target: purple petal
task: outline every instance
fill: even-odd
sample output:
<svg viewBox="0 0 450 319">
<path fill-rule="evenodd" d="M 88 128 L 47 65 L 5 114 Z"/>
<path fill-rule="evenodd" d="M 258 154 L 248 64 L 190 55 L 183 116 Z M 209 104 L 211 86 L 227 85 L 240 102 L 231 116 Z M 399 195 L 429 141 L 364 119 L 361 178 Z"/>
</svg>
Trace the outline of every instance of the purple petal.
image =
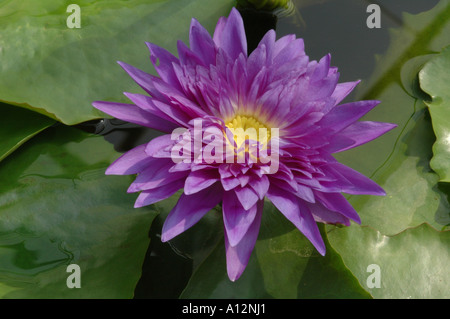
<svg viewBox="0 0 450 319">
<path fill-rule="evenodd" d="M 346 226 L 350 226 L 350 219 L 349 219 L 341 214 L 328 209 L 318 202 L 314 203 L 315 204 L 305 202 L 314 218 L 315 221 L 317 222 L 329 224 L 341 224 Z"/>
<path fill-rule="evenodd" d="M 294 194 L 298 197 L 308 202 L 313 203 L 315 202 L 315 197 L 311 188 L 303 185 L 301 184 L 297 184 L 297 192 Z"/>
<path fill-rule="evenodd" d="M 162 230 L 161 240 L 165 242 L 180 234 L 194 225 L 209 211 L 219 204 L 223 196 L 223 190 L 218 182 L 216 185 L 192 195 L 188 195 L 182 194 L 176 205 L 168 215 L 164 223 Z"/>
<path fill-rule="evenodd" d="M 274 29 L 267 31 L 263 38 L 261 40 L 257 47 L 264 46 L 265 54 L 265 59 L 266 59 L 265 63 L 261 64 L 260 67 L 265 66 L 269 66 L 273 63 L 274 51 L 275 47 L 276 33 Z"/>
<path fill-rule="evenodd" d="M 318 124 L 323 127 L 324 131 L 330 131 L 338 132 L 344 129 L 349 126 L 355 122 L 371 110 L 381 102 L 373 100 L 369 100 L 367 101 L 360 101 L 341 105 L 334 108 L 327 114 L 323 118 Z"/>
<path fill-rule="evenodd" d="M 136 83 L 140 86 L 149 94 L 153 97 L 160 99 L 164 99 L 164 97 L 153 85 L 154 81 L 160 80 L 156 77 L 143 71 L 132 66 L 126 63 L 118 61 L 118 63 L 131 77 Z"/>
<path fill-rule="evenodd" d="M 253 91 L 248 88 L 250 92 L 247 92 L 248 97 L 252 97 L 250 101 L 256 98 L 259 95 L 256 93 L 256 89 L 261 90 L 260 79 L 261 75 L 259 74 L 266 63 L 267 57 L 267 51 L 265 45 L 260 45 L 252 52 L 247 60 L 247 66 L 246 68 L 250 84 L 255 82 L 250 81 L 257 81 L 253 86 Z M 259 78 L 255 78 L 258 74 Z"/>
<path fill-rule="evenodd" d="M 311 242 L 321 255 L 325 255 L 325 245 L 324 243 L 317 225 L 311 213 L 306 205 L 294 195 L 275 186 L 271 185 L 267 196 L 269 199 L 281 213 L 297 227 Z"/>
<path fill-rule="evenodd" d="M 203 61 L 202 61 L 201 57 L 200 57 L 188 48 L 188 47 L 185 43 L 180 40 L 177 43 L 178 54 L 179 56 L 180 62 L 182 66 L 191 66 L 195 68 L 198 65 L 203 65 Z"/>
<path fill-rule="evenodd" d="M 233 191 L 229 191 L 224 193 L 223 200 L 223 213 L 224 225 L 226 230 L 227 236 L 230 246 L 236 246 L 242 239 L 247 232 L 249 228 L 253 222 L 257 213 L 258 208 L 259 204 L 256 204 L 251 208 L 249 210 L 245 210 Z"/>
<path fill-rule="evenodd" d="M 377 138 L 380 136 L 397 127 L 397 125 L 395 124 L 379 122 L 363 121 L 361 122 L 357 122 L 351 125 L 340 132 L 335 136 L 334 136 L 330 142 L 330 146 L 326 148 L 330 153 L 335 153 L 344 151 L 359 146 Z"/>
<path fill-rule="evenodd" d="M 318 63 L 316 67 L 310 77 L 310 81 L 314 83 L 320 80 L 321 80 L 329 75 L 331 56 L 332 55 L 328 54 L 322 58 Z"/>
<path fill-rule="evenodd" d="M 220 179 L 220 174 L 215 170 L 200 170 L 196 171 L 192 171 L 188 176 L 185 181 L 184 192 L 187 196 L 198 192 L 210 186 Z"/>
<path fill-rule="evenodd" d="M 348 218 L 353 220 L 359 224 L 361 224 L 361 220 L 359 216 L 355 210 L 351 205 L 345 198 L 344 196 L 338 193 L 329 193 L 315 192 L 316 197 L 317 197 L 319 202 L 328 209 L 332 211 L 337 212 L 343 215 Z"/>
<path fill-rule="evenodd" d="M 237 187 L 241 184 L 238 178 L 237 178 L 233 176 L 231 177 L 221 178 L 221 182 L 225 190 L 228 191 L 233 189 Z"/>
<path fill-rule="evenodd" d="M 187 171 L 174 172 L 170 173 L 169 170 L 174 164 L 171 159 L 152 158 L 152 162 L 148 166 L 148 168 L 143 171 L 138 175 L 136 179 L 130 186 L 128 190 L 129 193 L 136 192 L 143 190 L 148 190 L 157 188 L 165 184 L 170 183 L 179 179 L 183 179 L 187 176 L 189 172 Z"/>
<path fill-rule="evenodd" d="M 176 123 L 176 122 L 171 116 L 167 114 L 162 110 L 159 109 L 154 103 L 154 99 L 148 96 L 140 94 L 136 94 L 132 93 L 124 92 L 124 95 L 129 99 L 137 106 L 143 110 L 158 116 L 165 120 L 166 120 L 172 123 Z"/>
<path fill-rule="evenodd" d="M 173 124 L 157 116 L 147 112 L 136 106 L 137 105 L 111 102 L 96 101 L 91 104 L 96 108 L 116 118 L 120 119 L 124 121 L 133 123 L 165 132 L 171 132 L 173 128 Z"/>
<path fill-rule="evenodd" d="M 240 14 L 236 8 L 232 8 L 231 12 L 229 16 L 226 20 L 224 27 L 223 24 L 223 20 L 219 22 L 214 35 L 214 40 L 217 46 L 225 51 L 232 60 L 236 60 L 241 53 L 247 56 L 247 44 L 244 26 L 242 18 Z"/>
<path fill-rule="evenodd" d="M 340 191 L 345 193 L 357 195 L 363 195 L 361 194 L 372 195 L 385 196 L 386 194 L 384 190 L 372 180 L 358 172 L 340 163 L 337 162 L 327 165 L 335 172 L 341 175 L 344 179 L 350 183 L 350 186 L 347 184 L 342 187 Z"/>
<path fill-rule="evenodd" d="M 255 191 L 258 196 L 259 199 L 262 200 L 266 194 L 269 188 L 270 184 L 270 182 L 267 176 L 265 174 L 260 177 L 255 176 L 250 179 L 249 184 L 251 188 Z"/>
<path fill-rule="evenodd" d="M 226 18 L 228 17 L 220 17 L 214 31 L 213 38 L 213 40 L 215 44 L 219 43 L 226 25 L 228 19 Z"/>
<path fill-rule="evenodd" d="M 179 60 L 169 52 L 163 48 L 151 43 L 145 42 L 151 54 L 150 59 L 155 68 L 159 75 L 162 80 L 167 83 L 179 90 L 182 90 L 178 79 L 174 71 L 172 64 L 178 64 Z"/>
<path fill-rule="evenodd" d="M 171 134 L 166 134 L 152 139 L 147 145 L 145 149 L 146 154 L 151 157 L 161 157 L 159 156 L 154 156 L 156 155 L 163 151 L 169 152 L 169 158 L 170 156 L 170 150 L 172 146 L 176 142 L 171 139 Z"/>
<path fill-rule="evenodd" d="M 152 158 L 148 156 L 145 151 L 146 144 L 138 146 L 127 152 L 122 155 L 109 166 L 104 174 L 111 175 L 126 175 L 135 174 L 140 172 L 146 169 L 152 162 Z"/>
<path fill-rule="evenodd" d="M 180 189 L 183 188 L 184 183 L 184 179 L 180 179 L 173 182 L 155 189 L 141 192 L 136 201 L 134 207 L 137 208 L 142 207 L 153 204 L 160 201 L 165 199 L 171 196 Z"/>
<path fill-rule="evenodd" d="M 207 30 L 195 19 L 192 19 L 189 36 L 190 40 L 190 47 L 193 52 L 202 60 L 205 65 L 215 64 L 215 57 L 216 53 L 215 44 Z"/>
<path fill-rule="evenodd" d="M 163 82 L 155 82 L 154 84 L 155 88 L 162 92 L 168 101 L 170 101 L 165 104 L 170 104 L 170 113 L 164 111 L 164 113 L 168 114 L 176 112 L 185 114 L 190 119 L 207 115 L 199 106 L 189 99 L 180 91 Z M 158 107 L 157 101 L 153 100 L 154 104 Z"/>
<path fill-rule="evenodd" d="M 275 44 L 274 61 L 274 65 L 279 66 L 288 62 L 292 60 L 300 57 L 305 55 L 304 48 L 304 43 L 303 39 L 293 39 L 287 36 L 278 40 Z"/>
<path fill-rule="evenodd" d="M 347 95 L 351 93 L 356 86 L 360 83 L 360 79 L 359 81 L 341 83 L 337 84 L 335 90 L 331 96 L 331 97 L 335 99 L 335 105 L 338 105 Z"/>
<path fill-rule="evenodd" d="M 263 207 L 263 201 L 259 201 L 257 212 L 253 222 L 248 229 L 247 233 L 238 244 L 234 247 L 230 245 L 227 234 L 227 232 L 225 229 L 225 245 L 227 265 L 227 272 L 230 280 L 235 281 L 241 276 L 247 265 L 251 254 L 255 245 L 258 235 L 260 226 Z"/>
<path fill-rule="evenodd" d="M 248 210 L 256 204 L 259 199 L 258 195 L 256 193 L 252 188 L 248 187 L 237 187 L 234 189 L 234 193 L 235 191 L 237 197 L 245 210 Z"/>
</svg>

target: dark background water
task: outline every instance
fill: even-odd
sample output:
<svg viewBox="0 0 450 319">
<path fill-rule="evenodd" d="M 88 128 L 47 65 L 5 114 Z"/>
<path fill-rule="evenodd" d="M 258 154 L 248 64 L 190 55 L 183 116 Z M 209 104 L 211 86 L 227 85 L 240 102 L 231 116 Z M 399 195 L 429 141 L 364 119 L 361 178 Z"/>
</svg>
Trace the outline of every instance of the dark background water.
<svg viewBox="0 0 450 319">
<path fill-rule="evenodd" d="M 413 14 L 429 10 L 437 4 L 439 0 L 384 0 L 374 1 L 352 0 L 293 0 L 294 10 L 288 15 L 281 14 L 277 16 L 267 12 L 257 12 L 250 10 L 242 10 L 248 37 L 250 50 L 256 46 L 260 38 L 268 29 L 275 28 L 277 32 L 277 37 L 292 33 L 304 39 L 306 51 L 310 58 L 316 60 L 331 52 L 333 65 L 338 67 L 341 75 L 340 82 L 368 79 L 374 70 L 375 64 L 375 55 L 382 55 L 389 46 L 389 29 L 402 26 L 402 15 L 404 11 Z M 189 280 L 192 270 L 192 261 L 173 249 L 168 243 L 161 243 L 160 236 L 163 219 L 156 218 L 149 233 L 151 241 L 144 263 L 142 276 L 135 290 L 135 298 L 177 298 Z M 112 143 L 117 151 L 124 152 L 136 146 L 147 142 L 161 133 L 117 120 L 107 120 L 83 125 L 85 129 L 104 135 L 106 140 Z M 381 8 L 381 29 L 369 29 L 365 23 L 369 14 L 366 10 L 369 4 L 378 4 Z M 351 95 L 346 99 L 352 99 Z"/>
</svg>

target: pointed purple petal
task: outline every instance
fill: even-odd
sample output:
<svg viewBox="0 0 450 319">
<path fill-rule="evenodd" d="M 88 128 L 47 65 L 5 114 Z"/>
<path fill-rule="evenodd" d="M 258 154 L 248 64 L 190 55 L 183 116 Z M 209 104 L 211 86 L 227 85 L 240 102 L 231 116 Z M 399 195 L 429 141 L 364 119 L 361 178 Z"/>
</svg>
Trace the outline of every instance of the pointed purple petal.
<svg viewBox="0 0 450 319">
<path fill-rule="evenodd" d="M 367 101 L 361 101 L 340 105 L 335 107 L 327 114 L 323 118 L 318 124 L 318 125 L 322 126 L 324 131 L 329 131 L 338 132 L 344 129 L 349 126 L 355 122 L 371 110 L 381 101 L 369 100 Z"/>
<path fill-rule="evenodd" d="M 224 193 L 223 202 L 223 216 L 224 224 L 229 242 L 230 245 L 234 247 L 240 242 L 247 232 L 254 220 L 258 209 L 258 203 L 248 210 L 244 209 L 233 191 L 229 191 Z"/>
<path fill-rule="evenodd" d="M 325 255 L 325 245 L 324 243 L 317 225 L 309 209 L 296 196 L 281 189 L 275 186 L 271 185 L 267 196 L 269 199 L 281 213 L 297 227 L 311 242 L 321 255 Z"/>
<path fill-rule="evenodd" d="M 346 200 L 344 196 L 338 193 L 329 193 L 315 192 L 316 197 L 317 197 L 319 202 L 328 209 L 332 211 L 337 212 L 343 215 L 348 218 L 353 220 L 359 224 L 361 224 L 361 220 L 360 217 L 350 203 Z"/>
<path fill-rule="evenodd" d="M 169 52 L 163 48 L 162 48 L 152 43 L 145 42 L 151 54 L 150 59 L 161 79 L 165 82 L 169 84 L 177 89 L 182 90 L 178 79 L 174 71 L 172 64 L 178 64 L 179 60 Z"/>
<path fill-rule="evenodd" d="M 183 179 L 187 176 L 189 172 L 187 171 L 174 172 L 170 173 L 169 170 L 174 164 L 172 160 L 164 158 L 163 159 L 157 158 L 151 158 L 152 162 L 148 166 L 148 168 L 143 171 L 137 176 L 136 180 L 132 183 L 128 189 L 129 193 L 141 191 L 146 190 L 154 189 L 179 179 Z"/>
<path fill-rule="evenodd" d="M 179 106 L 175 105 L 168 104 L 144 95 L 138 94 L 127 93 L 123 93 L 134 103 L 139 107 L 144 110 L 148 112 L 152 113 L 160 117 L 162 122 L 165 123 L 169 122 L 168 126 L 179 127 L 179 125 L 186 126 L 189 121 L 191 120 L 191 116 L 187 114 Z M 165 97 L 168 91 L 163 90 L 161 91 L 165 91 Z M 155 84 L 159 87 L 161 84 Z"/>
<path fill-rule="evenodd" d="M 313 203 L 315 202 L 315 197 L 311 188 L 303 185 L 301 184 L 297 184 L 297 192 L 294 194 L 298 197 L 308 202 Z"/>
<path fill-rule="evenodd" d="M 240 186 L 240 182 L 239 179 L 233 176 L 231 177 L 221 178 L 221 182 L 225 190 L 228 191 Z"/>
<path fill-rule="evenodd" d="M 292 60 L 300 57 L 305 55 L 304 48 L 304 42 L 302 38 L 297 39 L 293 39 L 287 36 L 278 40 L 275 44 L 274 61 L 274 65 L 279 66 L 288 62 Z"/>
<path fill-rule="evenodd" d="M 227 17 L 220 17 L 214 31 L 213 38 L 213 40 L 216 45 L 219 43 L 226 25 L 227 21 Z"/>
<path fill-rule="evenodd" d="M 146 154 L 151 157 L 159 157 L 155 155 L 164 150 L 169 149 L 174 145 L 175 141 L 174 142 L 171 138 L 171 134 L 166 134 L 152 139 L 147 145 L 145 149 Z M 170 149 L 169 152 L 170 154 Z"/>
<path fill-rule="evenodd" d="M 173 182 L 155 189 L 141 192 L 136 201 L 134 207 L 137 208 L 142 207 L 153 204 L 160 201 L 165 199 L 171 196 L 180 189 L 183 188 L 184 183 L 184 179 L 180 179 Z"/>
<path fill-rule="evenodd" d="M 146 144 L 143 144 L 123 154 L 108 167 L 105 174 L 110 175 L 126 175 L 135 174 L 140 172 L 144 170 L 151 164 L 152 160 L 145 152 Z"/>
<path fill-rule="evenodd" d="M 224 26 L 218 24 L 219 30 L 217 27 L 214 36 L 214 40 L 217 46 L 225 51 L 232 60 L 236 60 L 241 53 L 247 56 L 247 44 L 244 26 L 242 18 L 240 14 L 236 8 L 232 8 L 231 12 Z"/>
<path fill-rule="evenodd" d="M 215 57 L 216 55 L 215 44 L 207 30 L 195 19 L 192 19 L 189 36 L 190 40 L 190 47 L 193 52 L 201 59 L 206 66 L 211 64 L 215 65 Z"/>
<path fill-rule="evenodd" d="M 131 78 L 149 94 L 153 97 L 160 99 L 164 99 L 164 96 L 154 87 L 153 83 L 158 80 L 158 78 L 139 69 L 126 63 L 118 61 L 118 64 L 129 74 Z"/>
<path fill-rule="evenodd" d="M 245 210 L 249 210 L 250 208 L 254 206 L 259 199 L 257 194 L 256 193 L 252 188 L 248 187 L 237 187 L 234 189 L 234 193 L 235 191 L 237 197 Z"/>
<path fill-rule="evenodd" d="M 255 191 L 258 196 L 259 199 L 262 200 L 266 194 L 269 188 L 270 184 L 270 182 L 267 176 L 265 174 L 260 177 L 255 176 L 250 179 L 249 184 L 251 188 Z"/>
<path fill-rule="evenodd" d="M 164 120 L 157 116 L 147 112 L 136 106 L 137 105 L 111 102 L 96 101 L 91 104 L 96 108 L 116 118 L 120 119 L 124 121 L 133 123 L 165 132 L 172 132 L 173 124 Z"/>
<path fill-rule="evenodd" d="M 246 267 L 248 263 L 249 259 L 254 247 L 258 236 L 263 208 L 263 201 L 259 201 L 257 205 L 258 207 L 256 215 L 246 234 L 235 247 L 231 246 L 229 242 L 227 232 L 225 228 L 225 245 L 227 265 L 227 272 L 230 280 L 233 281 L 237 280 L 242 274 Z"/>
<path fill-rule="evenodd" d="M 216 185 L 192 195 L 188 195 L 182 194 L 176 205 L 168 215 L 164 223 L 162 231 L 161 240 L 164 242 L 168 241 L 191 227 L 199 221 L 205 214 L 222 201 L 223 191 L 221 187 L 218 183 Z"/>
<path fill-rule="evenodd" d="M 200 170 L 191 172 L 186 179 L 184 188 L 184 192 L 187 196 L 198 192 L 210 186 L 220 179 L 220 177 L 218 172 L 215 170 L 209 170 Z"/>
<path fill-rule="evenodd" d="M 361 195 L 365 194 L 368 195 L 372 195 L 385 196 L 386 194 L 384 190 L 380 186 L 370 179 L 362 174 L 340 163 L 337 162 L 327 165 L 335 172 L 341 175 L 344 179 L 350 183 L 342 186 L 340 191 L 346 193 L 356 195 Z"/>
<path fill-rule="evenodd" d="M 347 95 L 351 93 L 356 86 L 360 83 L 360 79 L 359 81 L 341 83 L 337 84 L 335 90 L 331 96 L 331 97 L 335 99 L 335 105 L 338 105 Z"/>
<path fill-rule="evenodd" d="M 315 221 L 318 222 L 328 224 L 341 224 L 346 226 L 350 226 L 350 219 L 349 219 L 341 214 L 328 209 L 318 202 L 313 204 L 305 202 L 314 218 Z"/>
<path fill-rule="evenodd" d="M 361 122 L 357 122 L 346 128 L 337 134 L 330 142 L 330 146 L 326 148 L 330 153 L 335 153 L 340 152 L 357 147 L 370 141 L 375 139 L 393 129 L 398 126 L 395 124 L 379 122 L 363 121 Z"/>
<path fill-rule="evenodd" d="M 310 77 L 310 81 L 314 83 L 321 80 L 329 75 L 330 64 L 331 60 L 331 55 L 327 54 L 319 61 L 316 67 Z"/>
</svg>

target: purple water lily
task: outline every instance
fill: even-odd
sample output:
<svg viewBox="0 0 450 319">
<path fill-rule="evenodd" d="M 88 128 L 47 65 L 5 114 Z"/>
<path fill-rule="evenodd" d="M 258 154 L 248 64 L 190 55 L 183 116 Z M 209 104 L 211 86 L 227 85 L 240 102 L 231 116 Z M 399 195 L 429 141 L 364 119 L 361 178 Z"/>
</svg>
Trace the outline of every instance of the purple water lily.
<svg viewBox="0 0 450 319">
<path fill-rule="evenodd" d="M 354 194 L 386 195 L 376 183 L 354 170 L 336 161 L 332 154 L 350 149 L 375 139 L 396 126 L 392 124 L 358 120 L 377 105 L 380 101 L 362 101 L 338 105 L 359 82 L 338 83 L 339 74 L 336 67 L 330 67 L 330 54 L 317 61 L 310 61 L 304 50 L 303 40 L 289 34 L 277 40 L 274 30 L 268 31 L 255 50 L 249 56 L 242 17 L 235 8 L 228 17 L 221 17 L 212 36 L 193 18 L 189 35 L 190 47 L 178 41 L 178 58 L 161 47 L 148 43 L 152 62 L 159 76 L 150 75 L 123 62 L 118 62 L 125 70 L 149 95 L 124 93 L 134 104 L 126 104 L 100 101 L 93 103 L 94 107 L 114 117 L 167 133 L 131 150 L 120 157 L 107 169 L 106 174 L 138 174 L 127 192 L 140 192 L 134 207 L 146 206 L 168 198 L 182 188 L 183 193 L 165 221 L 162 232 L 162 241 L 169 241 L 195 224 L 211 209 L 222 203 L 228 277 L 233 281 L 239 278 L 245 269 L 258 236 L 265 198 L 269 201 L 308 238 L 321 255 L 325 255 L 325 246 L 316 222 L 350 225 L 350 220 L 360 223 L 360 217 L 341 193 Z M 211 151 L 211 135 L 224 137 L 215 145 L 216 151 Z M 225 146 L 228 152 L 219 152 L 220 146 Z"/>
</svg>

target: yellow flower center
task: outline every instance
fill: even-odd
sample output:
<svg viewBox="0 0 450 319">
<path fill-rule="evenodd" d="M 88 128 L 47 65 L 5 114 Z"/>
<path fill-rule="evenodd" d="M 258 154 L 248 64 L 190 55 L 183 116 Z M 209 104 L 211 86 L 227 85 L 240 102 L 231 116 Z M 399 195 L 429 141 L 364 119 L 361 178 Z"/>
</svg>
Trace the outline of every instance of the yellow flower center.
<svg viewBox="0 0 450 319">
<path fill-rule="evenodd" d="M 226 125 L 231 131 L 234 135 L 234 139 L 239 149 L 246 140 L 257 142 L 261 144 L 267 145 L 270 139 L 270 129 L 265 125 L 260 122 L 255 118 L 250 116 L 245 116 L 237 115 L 230 121 Z"/>
</svg>

